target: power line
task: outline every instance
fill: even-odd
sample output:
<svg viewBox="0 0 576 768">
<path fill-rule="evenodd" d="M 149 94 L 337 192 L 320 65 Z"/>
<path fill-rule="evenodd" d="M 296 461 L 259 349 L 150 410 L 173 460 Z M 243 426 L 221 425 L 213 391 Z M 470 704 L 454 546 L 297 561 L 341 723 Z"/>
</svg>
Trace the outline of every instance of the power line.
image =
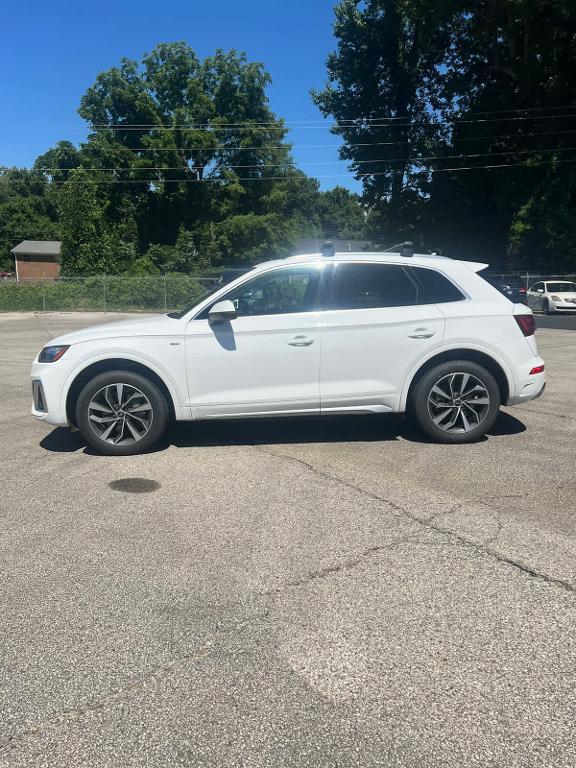
<svg viewBox="0 0 576 768">
<path fill-rule="evenodd" d="M 224 122 L 215 118 L 215 123 L 198 123 L 196 127 L 200 128 L 204 127 L 209 128 L 213 126 L 227 128 L 246 126 L 277 127 L 280 123 L 284 126 L 293 125 L 297 126 L 316 125 L 324 126 L 330 118 L 300 120 L 296 121 L 280 118 L 268 121 L 250 120 L 231 122 Z M 539 111 L 558 111 L 562 112 L 572 109 L 576 109 L 576 105 L 568 105 L 561 107 L 538 107 L 479 111 L 466 113 L 470 115 L 486 115 L 511 113 L 515 114 Z M 387 121 L 414 120 L 414 115 L 391 116 L 387 115 L 374 116 L 376 117 L 342 118 L 333 122 L 344 125 L 355 124 L 359 121 L 366 123 Z M 99 128 L 116 127 L 121 128 L 125 126 L 134 127 L 157 127 L 159 123 L 93 123 L 92 127 Z M 538 119 L 539 115 L 535 115 L 532 119 Z"/>
<path fill-rule="evenodd" d="M 139 152 L 149 151 L 154 152 L 170 152 L 175 153 L 183 151 L 230 152 L 248 151 L 253 152 L 288 149 L 292 150 L 319 149 L 339 149 L 347 147 L 393 146 L 397 145 L 412 144 L 412 141 L 387 141 L 385 142 L 370 142 L 335 144 L 298 145 L 289 142 L 281 145 L 265 145 L 257 147 L 232 147 L 221 145 L 214 147 L 192 146 L 166 147 L 122 147 L 122 151 Z M 468 137 L 452 137 L 451 142 L 484 141 L 496 141 L 504 139 L 517 139 L 529 137 L 556 135 L 573 135 L 576 130 L 569 130 L 565 131 L 555 131 L 533 132 L 518 134 L 511 134 Z"/>
<path fill-rule="evenodd" d="M 225 128 L 246 127 L 284 127 L 288 125 L 295 125 L 299 126 L 316 125 L 324 126 L 329 121 L 328 117 L 320 120 L 311 119 L 298 121 L 286 120 L 282 118 L 267 121 L 247 120 L 232 122 L 223 122 L 216 118 L 214 123 L 206 123 L 190 124 L 194 127 L 203 128 L 221 127 Z M 539 115 L 528 116 L 524 113 L 538 111 L 564 111 L 572 109 L 576 110 L 576 105 L 568 105 L 560 107 L 538 107 L 479 111 L 466 113 L 470 115 L 486 115 L 510 113 L 515 114 L 523 113 L 521 118 L 509 118 L 503 117 L 494 119 L 500 120 L 517 119 L 540 119 Z M 392 116 L 381 115 L 374 117 L 340 118 L 342 119 L 330 121 L 339 125 L 355 125 L 359 122 L 368 124 L 382 121 L 392 122 L 402 120 L 415 120 L 413 115 Z M 161 123 L 124 123 L 92 123 L 93 128 L 108 128 L 139 127 L 143 128 L 158 127 L 178 127 L 179 123 L 172 126 L 165 126 Z M 464 122 L 468 118 L 456 118 L 451 122 Z M 546 119 L 558 117 L 557 115 L 548 115 Z M 576 115 L 559 115 L 563 117 L 572 117 Z M 485 118 L 477 118 L 476 121 L 481 121 Z"/>
<path fill-rule="evenodd" d="M 340 121 L 324 122 L 317 124 L 300 124 L 298 129 L 313 129 L 340 128 L 348 130 L 364 130 L 368 128 L 411 127 L 426 128 L 430 127 L 438 129 L 464 124 L 544 120 L 575 119 L 576 114 L 525 116 L 489 118 L 460 118 L 443 122 L 429 122 L 423 123 L 412 120 L 407 123 L 383 122 L 372 119 L 361 118 L 355 121 L 344 122 Z M 248 121 L 244 123 L 228 124 L 176 124 L 172 125 L 156 124 L 135 124 L 126 123 L 94 124 L 90 127 L 97 131 L 103 130 L 124 131 L 171 131 L 178 130 L 197 131 L 210 133 L 259 130 L 288 132 L 287 123 L 279 121 L 267 124 Z M 408 118 L 383 118 L 389 121 Z"/>
<path fill-rule="evenodd" d="M 420 162 L 454 159 L 473 159 L 511 155 L 540 154 L 546 152 L 555 152 L 576 151 L 576 147 L 557 147 L 555 148 L 537 148 L 526 150 L 520 150 L 512 149 L 501 152 L 475 153 L 463 154 L 393 158 L 382 158 L 354 161 L 347 159 L 341 159 L 329 161 L 303 161 L 300 165 L 312 166 L 325 165 L 332 165 L 343 162 L 356 164 L 393 163 L 403 162 L 415 165 Z M 92 172 L 115 172 L 126 171 L 130 172 L 147 171 L 167 171 L 200 170 L 203 166 L 186 166 L 166 166 L 98 167 L 80 167 L 76 169 L 44 168 L 44 172 L 55 172 L 81 170 Z M 286 164 L 265 164 L 231 165 L 225 167 L 228 169 L 247 169 L 282 168 Z"/>
<path fill-rule="evenodd" d="M 507 109 L 476 111 L 469 112 L 468 114 L 490 114 L 513 113 L 520 113 L 538 111 L 562 111 L 570 109 L 576 109 L 576 104 L 572 104 L 570 105 L 551 107 L 528 107 L 511 109 Z"/>
<path fill-rule="evenodd" d="M 300 120 L 285 120 L 281 118 L 267 121 L 249 120 L 230 122 L 221 122 L 215 117 L 217 127 L 234 127 L 246 125 L 257 126 L 277 126 L 281 122 L 284 126 L 293 125 L 304 125 L 317 124 L 324 126 L 329 118 Z M 544 107 L 525 107 L 509 109 L 487 110 L 480 110 L 467 112 L 468 115 L 482 115 L 523 114 L 531 112 L 543 112 L 576 110 L 576 104 Z M 343 119 L 332 121 L 341 124 L 355 124 L 359 119 L 366 123 L 387 121 L 391 122 L 414 119 L 412 115 L 378 115 L 373 117 Z M 151 127 L 158 127 L 157 123 L 94 123 L 89 127 L 96 128 L 116 128 L 120 129 L 124 126 Z M 197 127 L 211 127 L 213 123 L 199 123 Z M 83 130 L 84 126 L 73 125 L 73 129 Z M 537 114 L 533 119 L 538 119 Z"/>
<path fill-rule="evenodd" d="M 181 184 L 227 183 L 234 182 L 258 182 L 281 181 L 291 181 L 298 177 L 283 175 L 285 176 L 276 176 L 234 177 L 230 179 L 219 177 L 207 177 L 200 179 L 135 179 L 121 180 L 117 179 L 105 180 L 109 184 L 149 184 L 157 186 L 168 183 Z M 432 175 L 445 172 L 456 172 L 472 170 L 487 170 L 516 167 L 521 167 L 526 169 L 538 166 L 550 166 L 567 163 L 576 163 L 576 158 L 572 159 L 540 161 L 529 163 L 524 162 L 469 166 L 461 166 L 425 170 L 421 171 Z M 380 172 L 334 174 L 314 176 L 313 179 L 323 179 L 352 178 L 356 179 L 397 174 L 406 174 L 405 170 L 392 170 Z M 60 184 L 68 183 L 65 181 L 54 181 L 51 183 Z"/>
</svg>

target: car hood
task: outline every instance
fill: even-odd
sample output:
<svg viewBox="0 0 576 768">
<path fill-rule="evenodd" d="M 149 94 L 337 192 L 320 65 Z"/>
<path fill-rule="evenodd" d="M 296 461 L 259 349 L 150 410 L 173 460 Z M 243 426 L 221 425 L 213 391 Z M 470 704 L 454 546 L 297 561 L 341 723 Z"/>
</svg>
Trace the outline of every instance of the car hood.
<svg viewBox="0 0 576 768">
<path fill-rule="evenodd" d="M 547 295 L 553 296 L 552 295 L 558 296 L 562 298 L 576 298 L 576 291 L 570 291 L 566 292 L 560 291 L 549 290 Z"/>
<path fill-rule="evenodd" d="M 90 341 L 102 339 L 131 337 L 136 336 L 171 336 L 183 334 L 184 325 L 182 321 L 165 315 L 159 315 L 102 324 L 71 332 L 51 340 L 50 345 L 70 345 Z"/>
</svg>

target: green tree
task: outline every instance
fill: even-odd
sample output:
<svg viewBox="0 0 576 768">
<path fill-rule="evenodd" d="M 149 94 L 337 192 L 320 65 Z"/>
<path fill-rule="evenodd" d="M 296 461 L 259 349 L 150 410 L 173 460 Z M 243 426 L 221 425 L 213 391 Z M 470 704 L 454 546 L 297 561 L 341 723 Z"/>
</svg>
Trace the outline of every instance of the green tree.
<svg viewBox="0 0 576 768">
<path fill-rule="evenodd" d="M 68 181 L 62 186 L 59 196 L 59 212 L 63 235 L 62 240 L 61 269 L 64 276 L 100 274 L 113 274 L 122 271 L 122 265 L 134 258 L 135 254 L 132 245 L 123 241 L 121 230 L 105 226 L 106 199 L 94 178 L 83 169 L 75 169 L 70 173 Z"/>
<path fill-rule="evenodd" d="M 65 182 L 68 178 L 70 170 L 80 167 L 82 163 L 82 153 L 69 141 L 59 141 L 56 146 L 50 149 L 45 153 L 37 158 L 34 164 L 36 170 L 44 172 L 49 179 L 58 182 Z"/>
<path fill-rule="evenodd" d="M 536 0 L 463 0 L 453 16 L 450 45 L 441 86 L 445 97 L 446 117 L 454 122 L 450 151 L 494 155 L 493 159 L 474 159 L 466 165 L 507 164 L 509 168 L 469 173 L 465 182 L 451 181 L 451 188 L 459 187 L 455 216 L 481 201 L 480 226 L 470 228 L 471 237 L 481 242 L 487 233 L 496 235 L 495 252 L 509 267 L 530 266 L 555 269 L 576 267 L 576 244 L 573 238 L 576 203 L 574 134 L 576 124 L 576 65 L 576 6 L 567 0 L 540 2 Z"/>
<path fill-rule="evenodd" d="M 357 196 L 342 186 L 338 186 L 330 190 L 320 193 L 318 208 L 321 232 L 325 238 L 342 238 L 361 239 L 365 237 L 366 221 L 364 211 Z"/>
<path fill-rule="evenodd" d="M 429 154 L 440 138 L 428 130 L 431 120 L 431 83 L 437 68 L 442 62 L 448 35 L 445 21 L 451 0 L 442 3 L 418 0 L 342 0 L 335 8 L 336 20 L 334 29 L 338 49 L 327 58 L 328 84 L 323 91 L 313 93 L 314 100 L 326 116 L 332 116 L 338 121 L 333 131 L 344 139 L 340 157 L 351 161 L 351 168 L 363 182 L 365 201 L 380 210 L 392 239 L 405 231 L 406 219 L 403 215 L 404 195 L 412 190 L 425 191 L 426 180 L 420 172 L 421 165 L 415 158 Z"/>
<path fill-rule="evenodd" d="M 0 170 L 0 269 L 14 270 L 14 261 L 9 251 L 24 239 L 59 239 L 60 226 L 57 220 L 57 209 L 53 191 L 43 175 L 39 172 L 13 168 Z"/>
<path fill-rule="evenodd" d="M 408 236 L 422 247 L 441 247 L 447 252 L 514 266 L 574 267 L 576 248 L 572 234 L 576 208 L 573 138 L 576 122 L 576 5 L 568 0 L 341 0 L 336 9 L 337 50 L 328 58 L 328 86 L 313 96 L 325 114 L 337 118 L 336 132 L 345 139 L 341 157 L 348 159 L 364 187 L 364 200 L 369 204 L 368 231 L 379 240 L 389 244 Z"/>
<path fill-rule="evenodd" d="M 144 251 L 151 243 L 161 245 L 175 244 L 181 231 L 189 232 L 197 250 L 210 251 L 212 260 L 218 260 L 221 252 L 212 248 L 211 226 L 221 230 L 229 217 L 247 216 L 243 223 L 253 229 L 247 241 L 269 238 L 270 202 L 278 199 L 278 176 L 297 176 L 285 139 L 286 129 L 270 110 L 266 93 L 270 78 L 260 64 L 248 62 L 244 54 L 220 51 L 201 62 L 187 43 L 160 44 L 139 63 L 127 60 L 100 75 L 81 100 L 80 114 L 91 124 L 92 134 L 82 151 L 95 168 L 102 168 L 97 178 L 106 179 L 112 176 L 105 168 L 120 168 L 114 174 L 113 199 L 106 215 L 111 216 L 119 208 L 118 196 L 131 199 L 138 218 L 139 245 Z M 231 256 L 242 257 L 236 248 Z M 221 253 L 232 253 L 227 246 Z"/>
</svg>

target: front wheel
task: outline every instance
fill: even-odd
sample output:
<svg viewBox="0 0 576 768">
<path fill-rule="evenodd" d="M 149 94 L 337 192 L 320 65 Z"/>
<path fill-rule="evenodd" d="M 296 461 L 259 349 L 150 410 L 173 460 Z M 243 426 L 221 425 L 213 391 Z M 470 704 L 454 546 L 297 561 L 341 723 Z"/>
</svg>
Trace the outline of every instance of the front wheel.
<svg viewBox="0 0 576 768">
<path fill-rule="evenodd" d="M 543 313 L 546 315 L 550 314 L 550 305 L 548 299 L 545 299 L 543 303 Z"/>
<path fill-rule="evenodd" d="M 469 443 L 480 439 L 493 425 L 498 415 L 501 402 L 499 387 L 491 373 L 479 364 L 462 360 L 440 364 L 423 375 L 416 384 L 411 394 L 408 406 L 409 413 L 420 429 L 435 441 L 447 443 Z"/>
<path fill-rule="evenodd" d="M 86 384 L 80 393 L 76 407 L 76 423 L 87 442 L 99 452 L 108 455 L 133 455 L 146 451 L 161 437 L 167 426 L 169 414 L 165 397 L 156 385 L 142 375 L 130 371 L 118 370 L 98 374 Z"/>
</svg>

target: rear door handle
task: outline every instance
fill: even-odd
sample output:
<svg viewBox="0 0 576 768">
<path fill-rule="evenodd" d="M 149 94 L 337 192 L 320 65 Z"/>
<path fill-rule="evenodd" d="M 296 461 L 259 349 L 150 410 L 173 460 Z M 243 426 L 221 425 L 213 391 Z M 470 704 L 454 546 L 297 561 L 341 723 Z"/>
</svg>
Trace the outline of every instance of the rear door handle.
<svg viewBox="0 0 576 768">
<path fill-rule="evenodd" d="M 414 334 L 409 334 L 409 338 L 418 339 L 428 339 L 433 337 L 437 333 L 425 328 L 416 328 Z"/>
<path fill-rule="evenodd" d="M 298 335 L 300 336 L 296 336 L 287 343 L 291 346 L 298 347 L 308 347 L 314 343 L 314 339 L 303 335 Z"/>
</svg>

